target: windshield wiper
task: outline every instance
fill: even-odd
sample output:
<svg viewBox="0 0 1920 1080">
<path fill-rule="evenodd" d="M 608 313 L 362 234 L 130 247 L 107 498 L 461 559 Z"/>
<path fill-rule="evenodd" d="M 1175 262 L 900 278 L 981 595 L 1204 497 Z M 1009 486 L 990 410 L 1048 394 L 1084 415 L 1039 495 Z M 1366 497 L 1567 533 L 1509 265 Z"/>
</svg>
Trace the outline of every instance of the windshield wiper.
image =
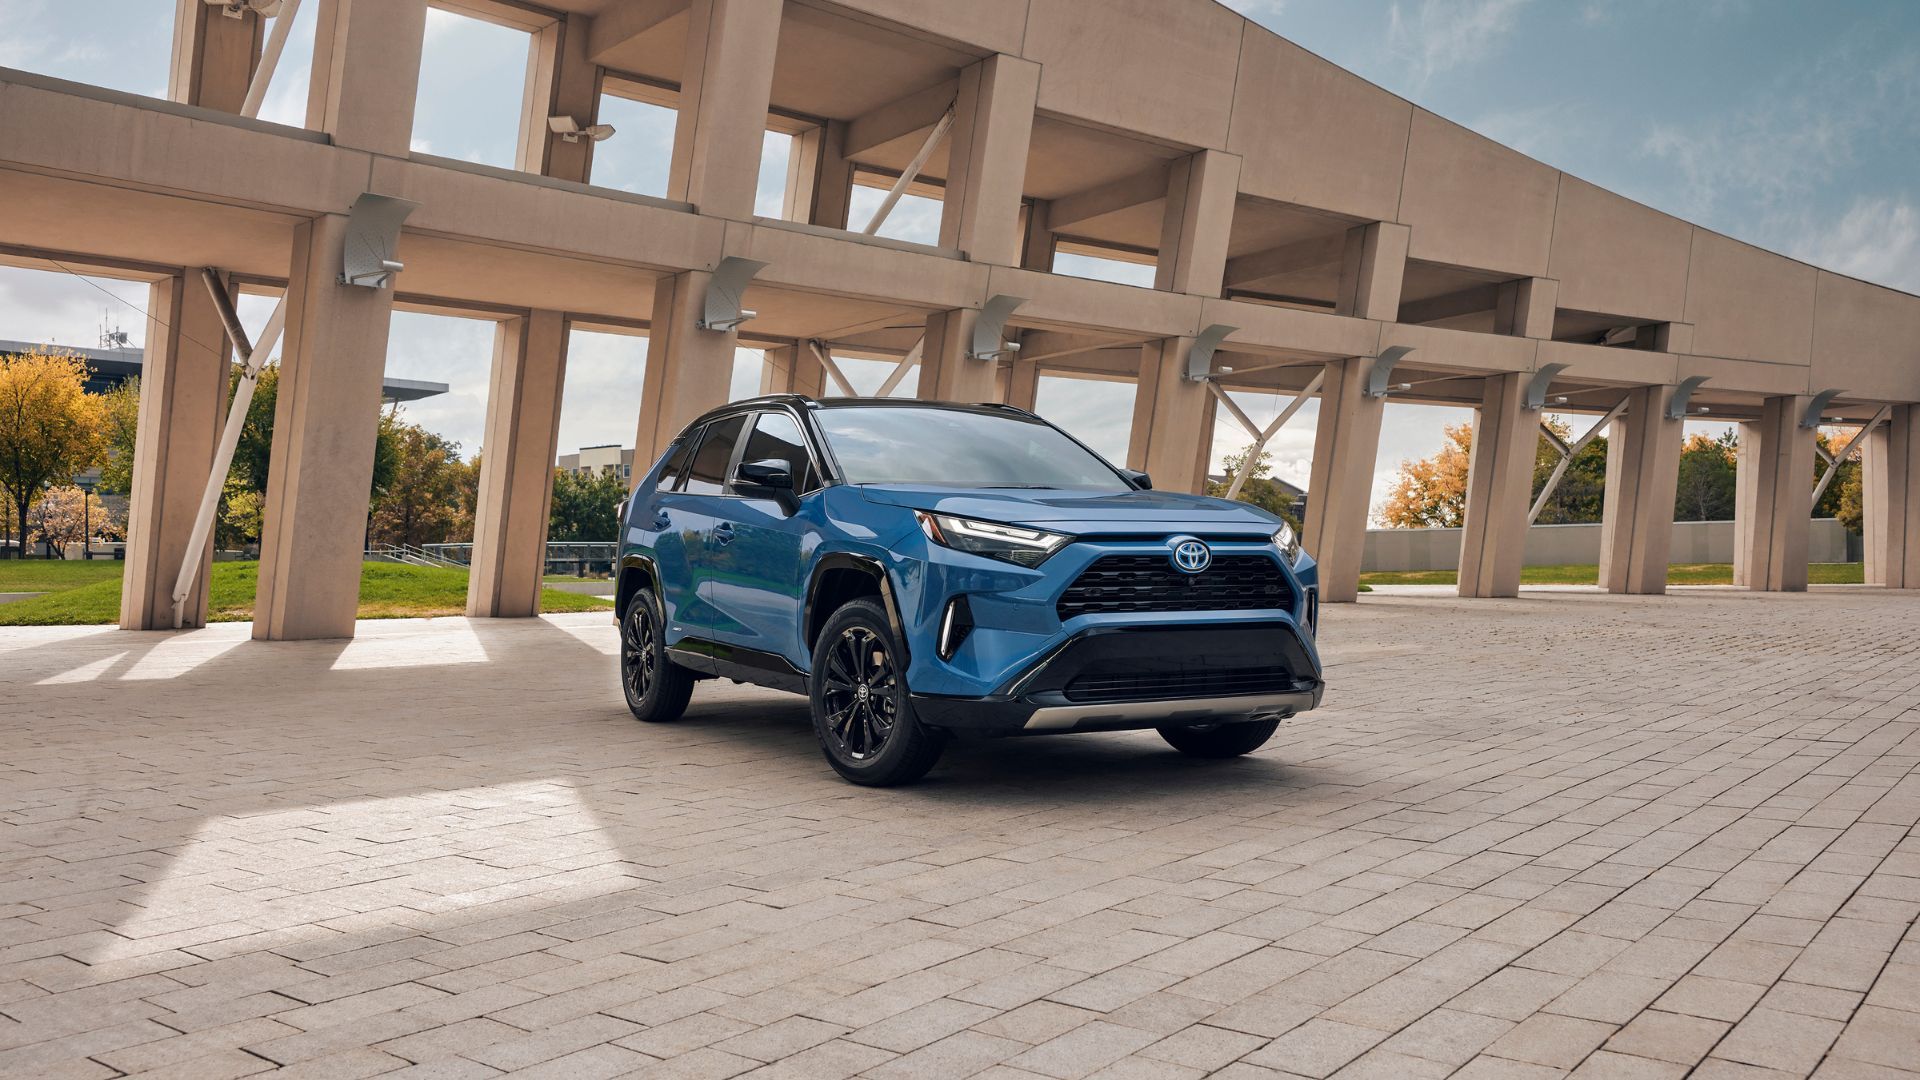
<svg viewBox="0 0 1920 1080">
<path fill-rule="evenodd" d="M 1054 485 L 1026 483 L 1004 483 L 1000 484 L 983 484 L 978 486 L 989 489 L 1020 489 L 1055 490 Z"/>
</svg>

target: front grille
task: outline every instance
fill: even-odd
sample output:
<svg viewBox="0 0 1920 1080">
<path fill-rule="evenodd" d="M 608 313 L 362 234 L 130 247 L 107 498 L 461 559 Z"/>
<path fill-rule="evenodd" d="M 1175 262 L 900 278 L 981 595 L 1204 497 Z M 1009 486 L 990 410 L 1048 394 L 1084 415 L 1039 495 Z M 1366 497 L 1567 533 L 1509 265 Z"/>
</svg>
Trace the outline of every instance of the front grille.
<svg viewBox="0 0 1920 1080">
<path fill-rule="evenodd" d="M 1284 609 L 1290 606 L 1291 594 L 1283 572 L 1275 560 L 1264 555 L 1216 555 L 1207 571 L 1189 575 L 1173 569 L 1166 554 L 1102 556 L 1080 575 L 1058 600 L 1057 613 L 1062 621 L 1086 614 Z"/>
<path fill-rule="evenodd" d="M 1064 689 L 1064 697 L 1075 703 L 1099 703 L 1217 697 L 1288 692 L 1296 688 L 1288 668 L 1274 666 L 1208 670 L 1083 674 L 1071 680 Z"/>
</svg>

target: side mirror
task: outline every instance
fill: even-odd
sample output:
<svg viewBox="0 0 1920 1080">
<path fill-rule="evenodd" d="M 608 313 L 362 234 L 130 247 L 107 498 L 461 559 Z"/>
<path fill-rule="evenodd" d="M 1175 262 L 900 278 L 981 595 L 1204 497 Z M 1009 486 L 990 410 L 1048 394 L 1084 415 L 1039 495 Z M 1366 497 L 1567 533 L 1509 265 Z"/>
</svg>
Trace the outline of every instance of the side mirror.
<svg viewBox="0 0 1920 1080">
<path fill-rule="evenodd" d="M 1124 478 L 1130 482 L 1134 488 L 1141 490 L 1149 490 L 1153 487 L 1151 478 L 1147 472 L 1122 468 L 1120 471 Z"/>
<path fill-rule="evenodd" d="M 766 459 L 753 462 L 742 462 L 736 469 L 733 482 L 737 487 L 775 492 L 791 492 L 793 488 L 792 466 L 789 462 L 777 459 Z"/>
</svg>

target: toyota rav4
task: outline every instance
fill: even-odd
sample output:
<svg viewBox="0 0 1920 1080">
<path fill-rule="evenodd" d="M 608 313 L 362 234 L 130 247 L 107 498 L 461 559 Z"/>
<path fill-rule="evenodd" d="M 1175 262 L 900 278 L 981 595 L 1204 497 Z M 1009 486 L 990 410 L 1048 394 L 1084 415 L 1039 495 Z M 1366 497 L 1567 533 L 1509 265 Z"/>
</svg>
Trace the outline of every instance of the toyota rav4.
<svg viewBox="0 0 1920 1080">
<path fill-rule="evenodd" d="M 1007 406 L 778 396 L 739 401 L 694 420 L 639 483 L 622 512 L 620 572 L 616 600 L 625 701 L 641 721 L 680 718 L 696 682 L 718 676 L 807 695 L 825 759 L 846 779 L 864 785 L 900 784 L 924 776 L 952 736 L 1156 729 L 1176 750 L 1201 757 L 1232 757 L 1261 747 L 1283 720 L 1319 704 L 1323 682 L 1315 644 L 1317 569 L 1285 521 L 1244 502 L 1154 491 L 1146 474 L 1114 467 L 1070 436 L 1031 413 Z"/>
</svg>

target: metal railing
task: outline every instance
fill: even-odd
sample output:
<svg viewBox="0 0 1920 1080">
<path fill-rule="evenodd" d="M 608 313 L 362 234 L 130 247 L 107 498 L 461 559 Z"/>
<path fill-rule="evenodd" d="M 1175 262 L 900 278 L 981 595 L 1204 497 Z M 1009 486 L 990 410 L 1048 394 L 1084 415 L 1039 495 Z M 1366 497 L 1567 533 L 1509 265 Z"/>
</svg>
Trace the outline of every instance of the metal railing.
<svg viewBox="0 0 1920 1080">
<path fill-rule="evenodd" d="M 618 558 L 619 543 L 609 542 L 550 542 L 546 544 L 544 572 L 548 574 L 568 574 L 585 577 L 611 575 Z M 473 550 L 472 543 L 431 543 L 420 545 L 376 545 L 367 549 L 366 556 L 369 560 L 400 562 L 423 565 L 465 568 L 471 565 Z"/>
</svg>

